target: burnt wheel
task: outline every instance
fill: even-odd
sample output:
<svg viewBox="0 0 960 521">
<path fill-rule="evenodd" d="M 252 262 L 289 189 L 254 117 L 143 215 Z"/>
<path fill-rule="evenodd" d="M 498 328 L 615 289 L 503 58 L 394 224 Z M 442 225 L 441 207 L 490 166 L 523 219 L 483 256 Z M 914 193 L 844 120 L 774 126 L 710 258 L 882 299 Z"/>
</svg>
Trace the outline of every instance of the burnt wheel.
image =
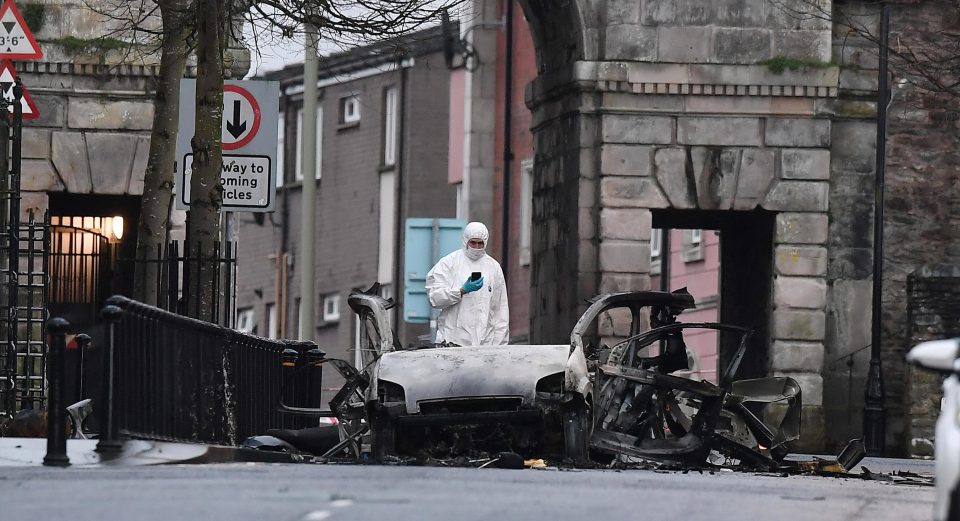
<svg viewBox="0 0 960 521">
<path fill-rule="evenodd" d="M 578 397 L 562 405 L 561 416 L 564 445 L 564 459 L 577 463 L 583 463 L 589 460 L 589 439 L 591 430 L 590 411 L 588 405 Z"/>
</svg>

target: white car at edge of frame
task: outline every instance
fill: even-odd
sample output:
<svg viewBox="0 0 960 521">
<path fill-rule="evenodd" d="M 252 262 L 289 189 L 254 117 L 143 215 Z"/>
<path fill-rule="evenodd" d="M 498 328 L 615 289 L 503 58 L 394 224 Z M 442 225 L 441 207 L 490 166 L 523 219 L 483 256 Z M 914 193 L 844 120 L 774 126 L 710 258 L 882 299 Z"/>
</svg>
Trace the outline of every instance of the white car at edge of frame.
<svg viewBox="0 0 960 521">
<path fill-rule="evenodd" d="M 936 424 L 934 445 L 935 453 L 935 478 L 936 488 L 935 521 L 960 521 L 960 376 L 960 338 L 930 341 L 917 344 L 907 355 L 907 361 L 923 368 L 939 372 L 947 376 L 943 383 L 943 399 L 941 403 L 941 412 Z"/>
</svg>

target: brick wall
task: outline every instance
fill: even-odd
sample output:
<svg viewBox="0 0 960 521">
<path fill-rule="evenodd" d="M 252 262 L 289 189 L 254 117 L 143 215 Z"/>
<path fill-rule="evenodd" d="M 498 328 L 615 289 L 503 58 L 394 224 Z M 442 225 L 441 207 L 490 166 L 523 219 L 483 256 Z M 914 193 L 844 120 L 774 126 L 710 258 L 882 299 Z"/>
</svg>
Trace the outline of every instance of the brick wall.
<svg viewBox="0 0 960 521">
<path fill-rule="evenodd" d="M 907 311 L 909 323 L 909 341 L 908 348 L 921 342 L 960 336 L 960 266 L 940 264 L 922 267 L 907 277 Z M 909 366 L 906 373 L 908 378 L 907 405 L 908 420 L 907 433 L 907 445 L 912 456 L 933 456 L 932 447 L 936 420 L 940 413 L 941 385 L 943 377 L 935 372 Z"/>
</svg>

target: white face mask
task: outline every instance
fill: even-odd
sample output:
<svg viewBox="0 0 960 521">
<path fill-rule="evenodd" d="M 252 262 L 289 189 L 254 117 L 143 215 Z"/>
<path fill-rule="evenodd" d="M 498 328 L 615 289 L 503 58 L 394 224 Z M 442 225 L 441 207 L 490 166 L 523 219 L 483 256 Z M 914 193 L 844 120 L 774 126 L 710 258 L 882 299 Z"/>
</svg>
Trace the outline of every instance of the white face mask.
<svg viewBox="0 0 960 521">
<path fill-rule="evenodd" d="M 481 248 L 480 249 L 472 248 L 468 246 L 465 253 L 468 258 L 475 261 L 483 257 L 485 253 L 485 249 Z"/>
</svg>

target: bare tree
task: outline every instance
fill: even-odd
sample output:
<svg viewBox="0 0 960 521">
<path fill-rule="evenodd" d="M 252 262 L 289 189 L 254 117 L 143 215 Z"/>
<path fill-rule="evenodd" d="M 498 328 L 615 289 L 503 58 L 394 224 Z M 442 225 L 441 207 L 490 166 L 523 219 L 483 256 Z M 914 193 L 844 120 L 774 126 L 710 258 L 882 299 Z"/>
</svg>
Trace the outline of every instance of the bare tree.
<svg viewBox="0 0 960 521">
<path fill-rule="evenodd" d="M 244 20 L 256 26 L 258 37 L 293 38 L 307 22 L 317 27 L 323 40 L 344 47 L 372 40 L 388 39 L 440 21 L 443 9 L 462 4 L 467 0 L 86 0 L 90 8 L 118 22 L 117 35 L 146 35 L 161 49 L 160 72 L 156 85 L 155 111 L 138 234 L 138 258 L 148 257 L 164 244 L 168 235 L 170 206 L 172 200 L 174 157 L 178 131 L 179 87 L 188 54 L 195 52 L 197 61 L 196 126 L 191 141 L 194 161 L 192 171 L 186 248 L 207 258 L 212 257 L 214 244 L 219 237 L 223 189 L 220 180 L 222 157 L 221 129 L 225 54 L 229 41 L 241 41 L 238 20 Z M 207 270 L 191 282 L 202 292 L 192 305 L 191 314 L 204 319 L 212 318 L 215 283 L 202 279 L 214 276 L 213 270 Z M 136 297 L 151 303 L 156 302 L 157 272 L 148 263 L 141 263 L 136 276 Z"/>
<path fill-rule="evenodd" d="M 222 161 L 222 147 L 221 136 L 224 76 L 223 69 L 223 53 L 226 47 L 226 33 L 229 23 L 228 0 L 197 0 L 197 71 L 195 125 L 195 133 L 191 140 L 193 159 L 190 194 L 190 208 L 187 219 L 187 249 L 196 253 L 199 261 L 206 259 L 215 260 L 215 243 L 219 240 L 220 220 L 223 192 L 220 176 Z M 214 304 L 217 298 L 213 288 L 217 286 L 211 278 L 217 270 L 201 269 L 202 263 L 189 266 L 193 272 L 189 280 L 198 280 L 198 291 L 189 304 L 191 316 L 207 320 L 213 320 Z"/>
<path fill-rule="evenodd" d="M 156 81 L 154 99 L 154 115 L 148 160 L 144 180 L 144 187 L 138 226 L 136 258 L 144 260 L 157 256 L 164 247 L 168 237 L 174 179 L 174 169 L 178 127 L 180 80 L 183 76 L 189 49 L 188 40 L 193 28 L 191 0 L 157 0 L 157 7 L 160 12 L 163 34 L 161 41 L 159 74 Z M 159 264 L 139 261 L 136 265 L 134 297 L 146 303 L 158 304 L 158 293 Z"/>
</svg>

